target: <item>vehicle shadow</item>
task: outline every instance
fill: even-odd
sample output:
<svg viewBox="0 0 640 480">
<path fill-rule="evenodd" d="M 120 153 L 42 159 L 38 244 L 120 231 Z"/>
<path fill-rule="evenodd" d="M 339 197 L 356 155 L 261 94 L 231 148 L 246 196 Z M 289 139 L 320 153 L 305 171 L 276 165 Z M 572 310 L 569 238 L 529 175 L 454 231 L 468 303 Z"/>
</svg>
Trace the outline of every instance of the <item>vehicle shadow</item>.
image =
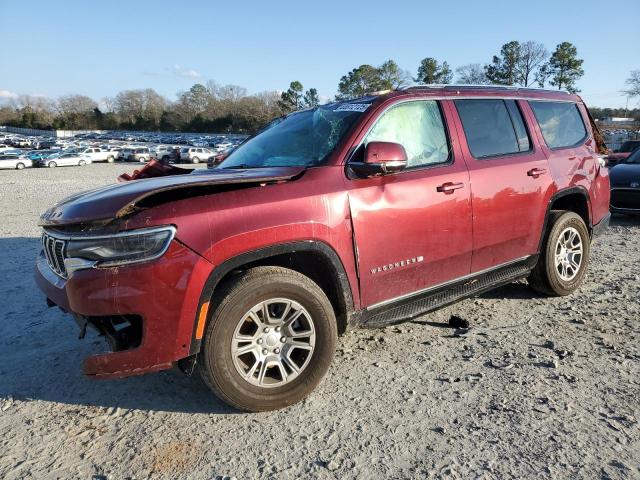
<svg viewBox="0 0 640 480">
<path fill-rule="evenodd" d="M 612 214 L 610 222 L 610 226 L 636 227 L 636 228 L 640 227 L 640 215 L 633 216 L 618 214 Z"/>
<path fill-rule="evenodd" d="M 0 247 L 5 254 L 0 262 L 0 270 L 4 272 L 6 301 L 0 303 L 0 368 L 0 398 L 12 397 L 18 400 L 39 400 L 74 405 L 154 411 L 217 414 L 239 413 L 217 399 L 196 374 L 190 377 L 177 370 L 115 380 L 93 380 L 82 375 L 82 361 L 87 356 L 105 351 L 107 347 L 104 340 L 89 332 L 84 340 L 78 340 L 78 329 L 71 316 L 55 308 L 48 308 L 44 296 L 37 287 L 32 274 L 36 256 L 40 249 L 40 240 L 36 238 L 0 238 Z"/>
</svg>

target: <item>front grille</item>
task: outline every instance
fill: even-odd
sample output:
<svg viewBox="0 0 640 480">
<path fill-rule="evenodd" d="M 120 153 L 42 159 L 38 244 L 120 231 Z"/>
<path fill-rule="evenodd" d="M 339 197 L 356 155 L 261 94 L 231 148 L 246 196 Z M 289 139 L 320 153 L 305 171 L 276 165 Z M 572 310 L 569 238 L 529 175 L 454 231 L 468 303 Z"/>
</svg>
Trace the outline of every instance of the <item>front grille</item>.
<svg viewBox="0 0 640 480">
<path fill-rule="evenodd" d="M 614 208 L 629 209 L 636 209 L 640 210 L 640 189 L 612 189 L 610 203 Z"/>
<path fill-rule="evenodd" d="M 49 267 L 58 275 L 64 278 L 68 277 L 64 262 L 66 250 L 66 243 L 64 240 L 56 238 L 44 232 L 42 238 L 43 251 Z"/>
</svg>

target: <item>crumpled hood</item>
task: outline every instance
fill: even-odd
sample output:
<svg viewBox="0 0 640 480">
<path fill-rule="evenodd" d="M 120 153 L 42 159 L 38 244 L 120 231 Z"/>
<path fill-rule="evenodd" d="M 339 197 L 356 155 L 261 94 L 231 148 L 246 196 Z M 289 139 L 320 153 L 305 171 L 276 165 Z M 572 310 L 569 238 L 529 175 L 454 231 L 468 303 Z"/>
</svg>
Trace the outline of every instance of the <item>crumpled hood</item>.
<svg viewBox="0 0 640 480">
<path fill-rule="evenodd" d="M 640 183 L 640 164 L 622 164 L 617 165 L 609 170 L 610 184 L 616 187 L 629 187 L 631 183 Z"/>
<path fill-rule="evenodd" d="M 196 194 L 203 191 L 215 193 L 216 186 L 223 185 L 227 187 L 231 185 L 246 186 L 250 184 L 274 183 L 291 180 L 304 172 L 305 167 L 269 167 L 242 170 L 222 169 L 213 169 L 191 174 L 166 176 L 154 178 L 136 180 L 102 187 L 73 195 L 56 204 L 40 217 L 40 226 L 61 226 L 108 220 L 121 218 L 134 211 L 136 206 L 143 200 L 148 199 L 156 194 L 188 189 Z"/>
</svg>

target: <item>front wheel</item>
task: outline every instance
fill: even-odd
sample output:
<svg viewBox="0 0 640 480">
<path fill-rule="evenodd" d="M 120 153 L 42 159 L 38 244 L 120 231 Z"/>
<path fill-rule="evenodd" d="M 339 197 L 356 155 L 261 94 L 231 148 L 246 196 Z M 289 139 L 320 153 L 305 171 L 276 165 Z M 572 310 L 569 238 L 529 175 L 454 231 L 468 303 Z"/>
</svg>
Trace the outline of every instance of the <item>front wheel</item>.
<svg viewBox="0 0 640 480">
<path fill-rule="evenodd" d="M 200 161 L 201 160 L 197 157 L 193 157 L 192 160 L 191 160 L 193 164 L 198 164 Z"/>
<path fill-rule="evenodd" d="M 578 214 L 568 211 L 552 211 L 549 218 L 549 226 L 538 262 L 528 279 L 530 286 L 537 291 L 552 296 L 565 296 L 575 291 L 583 281 L 586 272 L 590 254 L 590 236 L 584 221 Z"/>
<path fill-rule="evenodd" d="M 108 156 L 106 160 L 107 160 L 107 163 L 114 163 L 114 157 L 112 156 Z"/>
<path fill-rule="evenodd" d="M 25 164 L 23 163 L 18 163 L 16 166 L 17 171 L 18 170 L 21 170 L 25 168 Z"/>
<path fill-rule="evenodd" d="M 53 161 L 49 161 L 47 165 L 49 168 L 53 168 L 57 167 L 57 163 Z"/>
<path fill-rule="evenodd" d="M 86 161 L 84 160 L 80 160 L 78 164 L 80 166 L 84 166 L 86 165 Z"/>
<path fill-rule="evenodd" d="M 211 304 L 217 306 L 210 316 L 198 361 L 199 370 L 205 382 L 221 400 L 243 411 L 263 411 L 281 408 L 301 401 L 318 385 L 331 364 L 337 340 L 336 319 L 330 302 L 319 286 L 306 276 L 292 270 L 278 267 L 255 267 L 227 282 L 213 297 Z"/>
</svg>

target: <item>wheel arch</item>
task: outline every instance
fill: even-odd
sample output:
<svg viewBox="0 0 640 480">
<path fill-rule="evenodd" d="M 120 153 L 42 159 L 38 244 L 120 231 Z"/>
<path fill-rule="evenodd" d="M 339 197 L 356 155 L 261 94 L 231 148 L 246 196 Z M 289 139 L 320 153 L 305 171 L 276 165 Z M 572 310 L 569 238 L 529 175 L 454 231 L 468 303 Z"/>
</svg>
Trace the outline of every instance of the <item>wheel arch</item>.
<svg viewBox="0 0 640 480">
<path fill-rule="evenodd" d="M 346 332 L 350 316 L 354 309 L 352 290 L 343 264 L 335 250 L 322 241 L 308 240 L 273 245 L 238 255 L 227 260 L 215 267 L 206 282 L 201 294 L 192 332 L 190 355 L 200 353 L 202 334 L 213 310 L 213 306 L 209 308 L 208 303 L 216 290 L 223 282 L 250 268 L 260 266 L 278 266 L 294 270 L 312 279 L 325 293 L 333 306 L 338 324 L 338 333 Z"/>
<path fill-rule="evenodd" d="M 552 195 L 548 203 L 543 226 L 539 242 L 538 251 L 540 252 L 549 227 L 549 218 L 553 210 L 563 210 L 572 211 L 581 216 L 587 227 L 590 237 L 592 234 L 593 228 L 591 210 L 591 206 L 588 191 L 583 186 L 574 186 L 558 191 Z"/>
</svg>

